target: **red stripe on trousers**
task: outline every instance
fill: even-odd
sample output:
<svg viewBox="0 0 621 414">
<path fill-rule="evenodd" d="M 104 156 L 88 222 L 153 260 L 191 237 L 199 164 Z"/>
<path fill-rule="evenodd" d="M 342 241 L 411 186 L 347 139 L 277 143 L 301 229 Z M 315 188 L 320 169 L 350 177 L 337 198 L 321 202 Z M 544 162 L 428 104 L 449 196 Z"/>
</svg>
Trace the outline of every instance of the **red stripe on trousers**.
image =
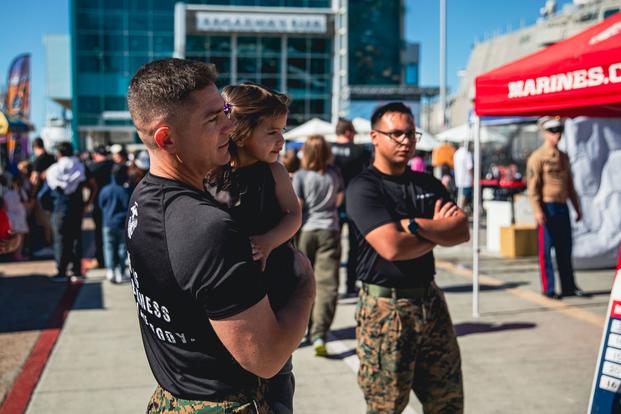
<svg viewBox="0 0 621 414">
<path fill-rule="evenodd" d="M 541 273 L 542 285 L 543 293 L 548 293 L 547 275 L 546 271 L 545 254 L 544 231 L 543 226 L 539 225 L 539 230 L 538 234 L 539 242 L 539 261 Z"/>
</svg>

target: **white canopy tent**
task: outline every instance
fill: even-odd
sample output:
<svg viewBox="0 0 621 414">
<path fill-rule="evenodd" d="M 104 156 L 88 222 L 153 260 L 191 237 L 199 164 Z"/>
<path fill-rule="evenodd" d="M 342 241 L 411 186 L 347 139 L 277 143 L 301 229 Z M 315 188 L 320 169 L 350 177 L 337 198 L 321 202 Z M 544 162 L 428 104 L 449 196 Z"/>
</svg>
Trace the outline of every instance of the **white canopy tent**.
<svg viewBox="0 0 621 414">
<path fill-rule="evenodd" d="M 328 142 L 336 142 L 335 126 L 327 122 L 317 118 L 313 118 L 307 122 L 285 133 L 284 138 L 288 140 L 301 142 L 305 141 L 307 137 L 316 134 L 323 135 Z M 358 144 L 371 144 L 370 134 L 371 129 L 371 124 L 369 120 L 359 117 L 352 120 L 357 133 L 353 141 Z M 434 148 L 439 145 L 439 141 L 432 135 L 419 128 L 417 130 L 423 133 L 421 140 L 416 146 L 417 150 L 426 151 L 430 151 Z"/>
</svg>

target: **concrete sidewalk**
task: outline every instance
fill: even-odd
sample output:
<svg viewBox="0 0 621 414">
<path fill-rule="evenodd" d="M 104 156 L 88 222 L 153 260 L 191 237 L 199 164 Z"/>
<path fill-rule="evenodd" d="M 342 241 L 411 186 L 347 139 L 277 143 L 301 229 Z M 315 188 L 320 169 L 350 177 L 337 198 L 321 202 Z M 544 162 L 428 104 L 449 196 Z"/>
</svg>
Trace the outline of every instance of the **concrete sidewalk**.
<svg viewBox="0 0 621 414">
<path fill-rule="evenodd" d="M 474 320 L 471 315 L 471 282 L 468 276 L 469 252 L 467 245 L 459 248 L 436 250 L 439 261 L 437 283 L 444 288 L 459 338 L 463 362 L 467 413 L 582 413 L 586 411 L 613 271 L 577 272 L 578 283 L 586 290 L 596 292 L 592 298 L 568 298 L 559 303 L 540 296 L 536 261 L 532 259 L 505 260 L 489 256 L 482 259 L 481 271 L 488 276 L 482 278 L 481 317 Z M 155 384 L 147 364 L 139 333 L 135 305 L 129 285 L 118 286 L 105 282 L 102 271 L 92 271 L 81 290 L 29 405 L 27 413 L 135 413 L 144 411 Z M 356 382 L 357 361 L 354 352 L 354 300 L 340 301 L 328 349 L 331 358 L 316 358 L 309 346 L 302 347 L 294 353 L 294 366 L 297 384 L 295 402 L 295 413 L 360 413 L 365 411 L 365 404 Z M 409 413 L 422 413 L 420 406 L 412 394 Z"/>
</svg>

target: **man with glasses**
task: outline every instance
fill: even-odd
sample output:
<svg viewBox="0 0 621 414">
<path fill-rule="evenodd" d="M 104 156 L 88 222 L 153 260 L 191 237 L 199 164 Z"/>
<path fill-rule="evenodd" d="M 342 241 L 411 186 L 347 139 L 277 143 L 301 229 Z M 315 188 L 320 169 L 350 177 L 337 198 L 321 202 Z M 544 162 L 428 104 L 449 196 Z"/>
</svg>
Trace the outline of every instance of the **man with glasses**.
<svg viewBox="0 0 621 414">
<path fill-rule="evenodd" d="M 358 244 L 357 275 L 362 284 L 356 315 L 357 352 L 360 362 L 358 381 L 367 402 L 367 413 L 401 413 L 407 405 L 411 389 L 416 393 L 426 413 L 463 413 L 463 391 L 460 354 L 453 326 L 443 294 L 434 281 L 435 265 L 432 249 L 437 245 L 452 246 L 469 240 L 468 218 L 450 199 L 445 187 L 432 175 L 411 171 L 406 165 L 416 151 L 416 142 L 420 139 L 411 109 L 396 101 L 377 108 L 371 118 L 372 130 L 370 134 L 375 148 L 375 158 L 372 166 L 353 179 L 347 191 L 347 209 Z"/>
<path fill-rule="evenodd" d="M 560 299 L 564 296 L 586 296 L 585 292 L 578 288 L 575 283 L 572 262 L 572 236 L 569 212 L 566 201 L 570 200 L 576 213 L 576 221 L 580 221 L 582 216 L 579 200 L 573 184 L 570 167 L 569 156 L 557 148 L 563 132 L 563 123 L 559 117 L 547 116 L 539 119 L 538 123 L 544 137 L 544 144 L 532 153 L 527 163 L 528 196 L 529 194 L 538 226 L 539 244 L 539 258 L 542 289 L 542 294 L 550 298 Z M 551 250 L 554 246 L 561 285 L 561 294 L 556 293 L 554 270 L 551 258 Z"/>
</svg>

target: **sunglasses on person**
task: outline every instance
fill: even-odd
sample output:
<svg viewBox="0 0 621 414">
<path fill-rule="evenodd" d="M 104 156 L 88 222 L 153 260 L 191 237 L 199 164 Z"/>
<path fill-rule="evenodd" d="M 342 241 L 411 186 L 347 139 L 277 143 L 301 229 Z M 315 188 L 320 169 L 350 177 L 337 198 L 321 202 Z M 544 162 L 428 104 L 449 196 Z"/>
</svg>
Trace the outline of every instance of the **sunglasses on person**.
<svg viewBox="0 0 621 414">
<path fill-rule="evenodd" d="M 387 131 L 383 131 L 376 129 L 373 130 L 384 135 L 388 137 L 392 140 L 396 142 L 403 142 L 404 137 L 411 141 L 419 142 L 422 137 L 423 133 L 415 130 L 416 129 L 412 129 L 405 131 L 399 130 Z"/>
<path fill-rule="evenodd" d="M 547 131 L 551 133 L 563 133 L 564 129 L 563 126 L 558 126 L 556 127 L 546 128 L 546 132 Z"/>
</svg>

